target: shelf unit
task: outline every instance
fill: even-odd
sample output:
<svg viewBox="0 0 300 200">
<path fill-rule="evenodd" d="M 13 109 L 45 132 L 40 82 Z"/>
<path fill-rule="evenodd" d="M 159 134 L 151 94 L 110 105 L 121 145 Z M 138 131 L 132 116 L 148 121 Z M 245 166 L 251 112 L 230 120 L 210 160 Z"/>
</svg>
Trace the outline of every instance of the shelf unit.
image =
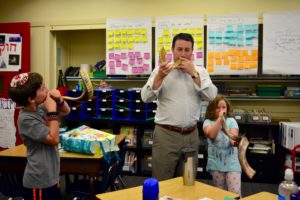
<svg viewBox="0 0 300 200">
<path fill-rule="evenodd" d="M 66 125 L 70 128 L 78 127 L 80 125 L 84 124 L 97 129 L 112 129 L 114 134 L 119 134 L 121 126 L 135 126 L 137 130 L 137 145 L 133 148 L 131 147 L 126 150 L 131 151 L 135 151 L 137 158 L 137 166 L 136 173 L 126 172 L 124 173 L 129 175 L 146 176 L 151 176 L 151 167 L 144 171 L 143 167 L 145 164 L 143 158 L 151 155 L 151 147 L 143 147 L 142 142 L 143 135 L 145 130 L 154 129 L 154 123 L 150 121 L 117 120 L 93 119 L 84 120 L 72 119 L 66 119 Z M 252 181 L 257 182 L 277 182 L 280 180 L 273 174 L 278 174 L 280 169 L 280 164 L 277 158 L 277 151 L 275 151 L 275 154 L 256 154 L 247 152 L 247 156 L 249 164 L 256 170 L 256 174 Z M 255 124 L 239 123 L 240 131 L 241 133 L 245 133 L 248 139 L 255 137 L 261 137 L 264 139 L 269 140 L 274 139 L 276 146 L 278 145 L 278 135 L 279 127 L 277 122 L 267 124 Z M 203 134 L 202 127 L 202 123 L 199 123 L 198 129 L 199 133 L 200 143 L 198 155 L 199 161 L 197 176 L 197 178 L 210 178 L 210 176 L 205 170 L 206 165 L 207 161 L 207 143 L 206 139 Z M 250 181 L 243 173 L 242 178 L 245 181 Z"/>
</svg>

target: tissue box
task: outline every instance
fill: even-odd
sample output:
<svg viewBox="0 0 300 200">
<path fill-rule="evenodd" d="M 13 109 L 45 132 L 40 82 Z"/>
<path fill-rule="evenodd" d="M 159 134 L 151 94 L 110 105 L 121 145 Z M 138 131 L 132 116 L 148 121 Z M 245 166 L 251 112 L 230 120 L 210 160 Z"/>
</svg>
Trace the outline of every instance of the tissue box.
<svg viewBox="0 0 300 200">
<path fill-rule="evenodd" d="M 79 127 L 66 132 L 60 135 L 60 140 L 63 150 L 68 151 L 80 153 L 89 154 L 100 156 L 105 154 L 106 153 L 119 150 L 118 146 L 115 141 L 116 137 L 115 135 L 111 134 L 95 129 L 89 127 L 85 125 L 83 125 Z"/>
</svg>

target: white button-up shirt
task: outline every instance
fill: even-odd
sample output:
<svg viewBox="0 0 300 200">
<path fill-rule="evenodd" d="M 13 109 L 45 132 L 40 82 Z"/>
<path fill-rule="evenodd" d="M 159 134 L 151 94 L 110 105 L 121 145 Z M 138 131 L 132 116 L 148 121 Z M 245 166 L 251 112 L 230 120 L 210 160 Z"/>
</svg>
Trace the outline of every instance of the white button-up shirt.
<svg viewBox="0 0 300 200">
<path fill-rule="evenodd" d="M 156 67 L 151 74 L 147 82 L 142 89 L 141 95 L 143 102 L 151 102 L 157 99 L 157 111 L 155 117 L 155 122 L 161 124 L 166 124 L 170 125 L 184 128 L 193 126 L 199 121 L 200 113 L 200 104 L 202 100 L 210 101 L 216 97 L 218 91 L 216 87 L 212 82 L 208 73 L 205 68 L 201 67 L 195 67 L 200 76 L 200 87 L 195 83 L 191 76 L 180 69 L 175 69 L 170 72 L 164 79 L 160 87 L 156 90 L 152 90 L 153 83 L 154 79 L 158 73 L 159 67 Z"/>
</svg>

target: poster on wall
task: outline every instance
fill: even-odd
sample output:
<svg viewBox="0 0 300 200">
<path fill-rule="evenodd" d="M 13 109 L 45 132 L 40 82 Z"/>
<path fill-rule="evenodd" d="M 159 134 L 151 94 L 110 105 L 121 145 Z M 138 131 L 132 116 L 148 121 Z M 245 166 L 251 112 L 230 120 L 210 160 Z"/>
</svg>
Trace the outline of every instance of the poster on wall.
<svg viewBox="0 0 300 200">
<path fill-rule="evenodd" d="M 16 104 L 10 99 L 0 98 L 0 147 L 3 148 L 10 148 L 15 146 L 16 140 L 16 128 L 14 122 L 14 116 Z"/>
<path fill-rule="evenodd" d="M 246 14 L 224 15 L 208 15 L 207 20 L 207 52 L 206 67 L 209 73 L 213 75 L 248 75 L 257 74 L 258 70 L 258 14 L 254 13 L 244 13 Z"/>
<path fill-rule="evenodd" d="M 203 67 L 203 63 L 204 47 L 203 43 L 204 41 L 203 32 L 204 34 L 203 16 L 164 16 L 160 17 L 156 17 L 155 42 L 155 65 L 158 66 L 159 64 L 159 51 L 163 46 L 166 51 L 166 57 L 169 61 L 173 61 L 172 46 L 172 40 L 175 35 L 179 33 L 188 33 L 192 35 L 194 40 L 194 48 L 192 58 L 196 66 Z"/>
<path fill-rule="evenodd" d="M 300 12 L 284 12 L 280 13 L 265 13 L 263 17 L 263 74 L 277 74 L 296 75 L 300 74 L 299 66 L 300 60 Z"/>
<path fill-rule="evenodd" d="M 152 70 L 152 34 L 151 17 L 143 17 L 141 18 L 121 18 L 117 19 L 111 18 L 106 20 L 106 62 L 107 60 L 106 69 L 106 74 L 111 75 L 129 75 L 146 74 L 150 74 Z"/>
<path fill-rule="evenodd" d="M 0 71 L 19 71 L 21 68 L 21 62 L 22 42 L 22 38 L 20 34 L 14 34 L 0 33 Z"/>
</svg>

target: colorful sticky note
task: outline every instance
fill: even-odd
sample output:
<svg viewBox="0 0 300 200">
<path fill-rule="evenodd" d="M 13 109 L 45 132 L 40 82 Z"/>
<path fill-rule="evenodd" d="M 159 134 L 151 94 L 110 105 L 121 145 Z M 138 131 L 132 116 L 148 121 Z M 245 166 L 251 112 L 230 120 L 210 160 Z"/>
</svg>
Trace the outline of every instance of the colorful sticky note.
<svg viewBox="0 0 300 200">
<path fill-rule="evenodd" d="M 109 68 L 109 74 L 115 74 L 116 72 L 115 73 L 115 68 Z"/>
<path fill-rule="evenodd" d="M 173 56 L 172 57 L 172 53 L 167 53 L 166 55 L 166 59 L 170 61 L 171 61 Z"/>
<path fill-rule="evenodd" d="M 128 44 L 128 48 L 129 50 L 133 50 L 134 48 L 134 47 L 133 43 L 129 43 L 131 44 Z"/>
<path fill-rule="evenodd" d="M 150 60 L 150 53 L 144 53 L 144 59 L 148 60 L 149 58 Z"/>
<path fill-rule="evenodd" d="M 122 52 L 121 55 L 121 59 L 126 59 L 127 58 L 127 54 L 124 52 Z"/>
<path fill-rule="evenodd" d="M 116 67 L 121 67 L 121 63 L 122 65 L 121 61 L 116 61 Z"/>
<path fill-rule="evenodd" d="M 215 52 L 215 55 L 214 55 L 216 59 L 221 59 L 222 58 L 222 54 L 219 52 Z"/>
<path fill-rule="evenodd" d="M 113 50 L 113 45 L 112 44 L 108 44 L 108 48 L 109 50 Z"/>
<path fill-rule="evenodd" d="M 108 43 L 110 44 L 114 42 L 114 39 L 112 38 L 108 38 Z"/>
<path fill-rule="evenodd" d="M 130 59 L 134 59 L 135 57 L 135 56 L 134 52 L 128 52 L 128 56 Z"/>
<path fill-rule="evenodd" d="M 165 48 L 166 51 L 170 51 L 171 50 L 171 46 L 170 45 L 166 45 Z"/>
<path fill-rule="evenodd" d="M 114 30 L 114 34 L 118 36 L 119 35 L 121 34 L 121 31 L 119 30 Z"/>
<path fill-rule="evenodd" d="M 115 60 L 119 61 L 121 58 L 120 54 L 115 54 Z"/>
<path fill-rule="evenodd" d="M 143 63 L 143 59 L 141 58 L 137 58 L 137 62 L 138 64 L 142 64 Z"/>
<path fill-rule="evenodd" d="M 229 65 L 229 60 L 228 59 L 224 59 L 223 61 L 223 65 L 227 65 L 225 66 Z"/>
<path fill-rule="evenodd" d="M 127 35 L 132 35 L 133 34 L 133 30 L 131 29 L 127 29 Z"/>
<path fill-rule="evenodd" d="M 127 30 L 125 29 L 121 29 L 121 33 L 122 35 L 126 35 L 127 34 Z"/>
<path fill-rule="evenodd" d="M 140 58 L 141 56 L 141 52 L 137 51 L 139 52 L 135 52 L 135 56 L 136 58 Z"/>
<path fill-rule="evenodd" d="M 214 71 L 214 67 L 212 66 L 208 66 L 208 68 L 207 69 L 209 73 L 215 72 Z"/>
<path fill-rule="evenodd" d="M 130 65 L 134 65 L 135 61 L 135 59 L 129 59 L 129 63 Z"/>
<path fill-rule="evenodd" d="M 173 28 L 172 33 L 173 36 L 178 34 L 179 33 L 179 29 L 174 29 Z"/>
<path fill-rule="evenodd" d="M 197 49 L 202 49 L 203 47 L 203 42 L 202 41 L 197 43 L 196 42 Z"/>
<path fill-rule="evenodd" d="M 141 38 L 142 42 L 144 42 L 144 43 L 148 41 L 148 37 L 146 36 L 142 36 L 142 40 Z"/>
<path fill-rule="evenodd" d="M 158 40 L 159 45 L 160 44 L 164 44 L 164 38 L 163 37 L 159 37 Z"/>
<path fill-rule="evenodd" d="M 162 32 L 162 35 L 165 36 L 169 36 L 169 30 L 168 29 L 164 29 Z"/>
<path fill-rule="evenodd" d="M 144 64 L 143 67 L 145 71 L 148 71 L 149 69 L 149 64 Z"/>
<path fill-rule="evenodd" d="M 141 35 L 146 35 L 147 34 L 147 30 L 148 29 L 144 28 L 142 29 L 141 30 Z"/>
<path fill-rule="evenodd" d="M 203 58 L 203 52 L 196 52 L 196 58 Z"/>
<path fill-rule="evenodd" d="M 109 53 L 109 59 L 114 59 L 114 53 Z"/>
<path fill-rule="evenodd" d="M 114 31 L 112 30 L 108 30 L 107 33 L 109 37 L 112 37 L 114 35 Z"/>
<path fill-rule="evenodd" d="M 214 60 L 216 61 L 216 65 L 220 65 L 218 66 L 222 65 L 222 61 L 223 60 L 219 59 Z"/>
<path fill-rule="evenodd" d="M 109 67 L 111 68 L 115 67 L 115 62 L 113 61 L 109 61 Z"/>
<path fill-rule="evenodd" d="M 125 71 L 128 69 L 128 65 L 123 63 L 121 68 L 124 72 Z"/>
<path fill-rule="evenodd" d="M 165 40 L 166 43 L 171 43 L 171 39 L 172 41 L 171 37 L 166 37 Z"/>
<path fill-rule="evenodd" d="M 209 59 L 214 58 L 214 52 L 208 52 L 208 57 Z"/>
<path fill-rule="evenodd" d="M 132 72 L 133 73 L 137 73 L 138 70 L 137 67 L 133 67 L 131 68 Z"/>
<path fill-rule="evenodd" d="M 141 41 L 141 37 L 139 36 L 135 36 L 134 39 L 135 44 L 136 43 L 140 43 Z"/>
<path fill-rule="evenodd" d="M 202 28 L 196 28 L 195 33 L 195 34 L 200 35 L 202 35 L 202 31 L 203 33 Z"/>
</svg>

